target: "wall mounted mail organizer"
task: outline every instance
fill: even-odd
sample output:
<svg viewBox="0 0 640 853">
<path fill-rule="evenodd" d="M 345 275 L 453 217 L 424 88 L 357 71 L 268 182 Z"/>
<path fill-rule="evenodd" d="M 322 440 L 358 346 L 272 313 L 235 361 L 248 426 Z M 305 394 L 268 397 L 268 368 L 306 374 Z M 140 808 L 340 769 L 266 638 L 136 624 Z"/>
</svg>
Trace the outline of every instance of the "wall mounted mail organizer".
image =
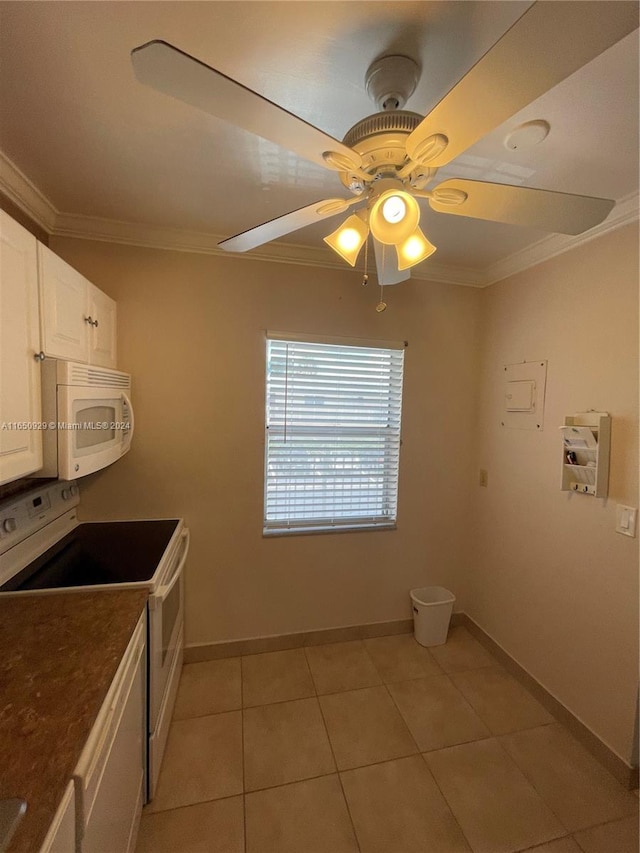
<svg viewBox="0 0 640 853">
<path fill-rule="evenodd" d="M 590 411 L 565 417 L 564 426 L 560 427 L 563 440 L 562 491 L 574 491 L 602 498 L 607 497 L 608 489 L 611 419 L 608 413 Z"/>
</svg>

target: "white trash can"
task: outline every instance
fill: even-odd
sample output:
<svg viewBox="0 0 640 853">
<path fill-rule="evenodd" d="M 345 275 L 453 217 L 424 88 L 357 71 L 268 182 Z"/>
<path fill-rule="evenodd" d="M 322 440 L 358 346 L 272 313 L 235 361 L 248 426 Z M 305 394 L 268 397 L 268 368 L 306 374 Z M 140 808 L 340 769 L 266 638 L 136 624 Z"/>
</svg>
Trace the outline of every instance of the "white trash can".
<svg viewBox="0 0 640 853">
<path fill-rule="evenodd" d="M 423 646 L 427 647 L 440 645 L 446 642 L 450 618 L 456 598 L 448 589 L 438 586 L 410 590 L 414 623 L 414 635 L 417 642 Z"/>
</svg>

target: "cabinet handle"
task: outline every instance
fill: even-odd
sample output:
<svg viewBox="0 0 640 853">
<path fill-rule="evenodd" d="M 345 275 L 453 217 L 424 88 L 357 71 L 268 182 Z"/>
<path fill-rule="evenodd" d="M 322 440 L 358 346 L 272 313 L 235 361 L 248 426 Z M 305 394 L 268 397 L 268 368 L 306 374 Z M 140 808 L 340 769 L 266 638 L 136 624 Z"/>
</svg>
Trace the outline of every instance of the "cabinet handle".
<svg viewBox="0 0 640 853">
<path fill-rule="evenodd" d="M 85 322 L 89 324 L 89 325 L 93 325 L 93 321 L 91 317 L 92 316 L 88 316 L 84 318 Z"/>
<path fill-rule="evenodd" d="M 45 352 L 41 351 L 34 354 L 34 360 L 42 362 L 45 358 Z"/>
<path fill-rule="evenodd" d="M 94 320 L 92 325 L 96 328 L 98 327 L 98 319 Z"/>
</svg>

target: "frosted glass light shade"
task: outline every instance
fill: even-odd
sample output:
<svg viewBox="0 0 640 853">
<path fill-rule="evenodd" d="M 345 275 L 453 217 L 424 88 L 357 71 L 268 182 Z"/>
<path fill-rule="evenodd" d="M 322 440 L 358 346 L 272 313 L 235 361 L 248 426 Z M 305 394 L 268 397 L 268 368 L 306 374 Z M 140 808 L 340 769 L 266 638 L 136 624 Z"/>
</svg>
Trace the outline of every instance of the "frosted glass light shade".
<svg viewBox="0 0 640 853">
<path fill-rule="evenodd" d="M 323 239 L 335 251 L 352 266 L 355 266 L 358 255 L 367 238 L 369 230 L 365 222 L 357 215 L 352 213 L 339 228 Z"/>
<path fill-rule="evenodd" d="M 398 269 L 401 270 L 407 269 L 419 263 L 427 258 L 436 251 L 436 247 L 429 242 L 418 226 L 415 230 L 403 243 L 396 245 L 396 249 L 398 260 Z"/>
<path fill-rule="evenodd" d="M 413 234 L 419 223 L 420 213 L 417 201 L 409 194 L 401 190 L 390 190 L 381 194 L 371 207 L 369 222 L 372 234 L 380 242 L 387 245 L 397 245 L 404 242 Z"/>
</svg>

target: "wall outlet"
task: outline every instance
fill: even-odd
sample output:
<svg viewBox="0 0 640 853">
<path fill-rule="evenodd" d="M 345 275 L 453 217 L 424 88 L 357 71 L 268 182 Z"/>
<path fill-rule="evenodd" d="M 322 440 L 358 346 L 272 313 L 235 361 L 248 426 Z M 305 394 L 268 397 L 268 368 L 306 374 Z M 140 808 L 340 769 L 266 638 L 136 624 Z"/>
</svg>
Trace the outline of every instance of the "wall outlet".
<svg viewBox="0 0 640 853">
<path fill-rule="evenodd" d="M 479 475 L 479 485 L 482 487 L 488 487 L 488 471 L 480 468 Z"/>
<path fill-rule="evenodd" d="M 620 505 L 616 505 L 616 532 L 634 538 L 636 530 L 637 508 Z"/>
</svg>

